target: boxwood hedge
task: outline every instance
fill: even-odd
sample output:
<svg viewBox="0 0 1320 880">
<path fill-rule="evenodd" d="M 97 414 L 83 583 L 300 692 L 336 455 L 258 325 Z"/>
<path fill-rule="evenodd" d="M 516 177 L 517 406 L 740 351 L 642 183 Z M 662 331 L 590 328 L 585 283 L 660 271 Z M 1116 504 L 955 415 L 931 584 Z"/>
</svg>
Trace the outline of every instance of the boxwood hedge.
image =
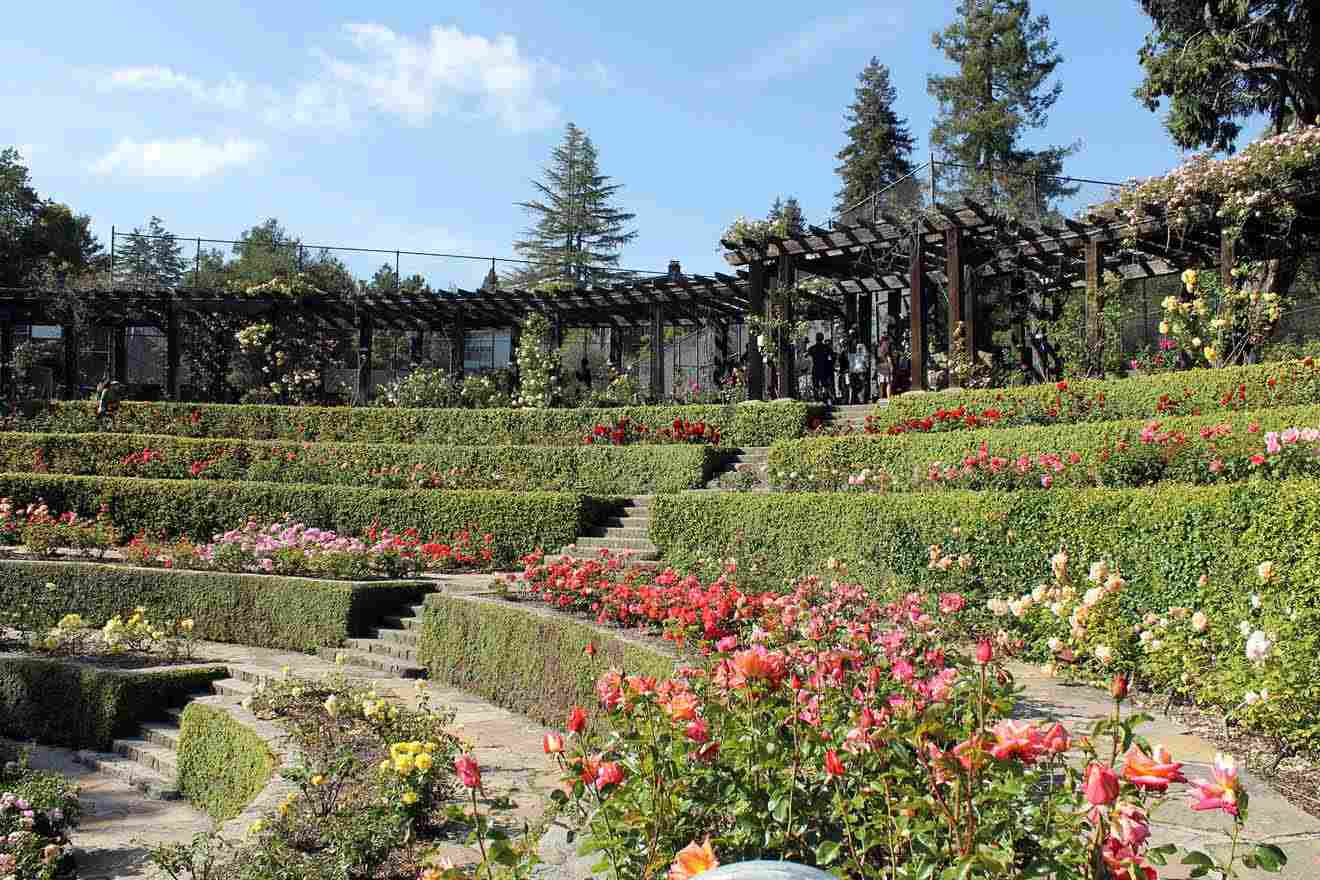
<svg viewBox="0 0 1320 880">
<path fill-rule="evenodd" d="M 238 815 L 263 790 L 278 764 L 270 749 L 257 733 L 236 719 L 224 708 L 193 702 L 184 708 L 177 750 L 180 788 L 186 798 L 217 821 L 224 821 Z"/>
<path fill-rule="evenodd" d="M 133 735 L 142 721 L 159 717 L 165 707 L 179 704 L 189 695 L 206 688 L 209 682 L 226 676 L 226 668 L 215 666 L 134 670 L 104 668 L 65 660 L 16 655 L 0 655 L 0 735 L 70 748 L 107 750 L 115 738 Z"/>
<path fill-rule="evenodd" d="M 239 526 L 248 519 L 273 520 L 286 517 L 347 534 L 361 534 L 374 523 L 396 530 L 415 528 L 423 535 L 448 534 L 472 524 L 493 535 L 494 563 L 505 566 L 536 547 L 558 548 L 572 542 L 586 522 L 596 518 L 595 502 L 573 493 L 489 491 L 387 490 L 335 486 L 190 480 L 186 481 L 42 474 L 0 474 L 0 498 L 8 497 L 20 504 L 42 499 L 55 511 L 94 516 L 104 504 L 112 520 L 124 533 L 209 540 L 216 533 Z"/>
<path fill-rule="evenodd" d="M 66 613 L 77 613 L 96 624 L 140 606 L 146 606 L 149 619 L 163 621 L 193 618 L 197 638 L 262 647 L 304 650 L 341 644 L 345 638 L 365 635 L 383 615 L 431 591 L 436 585 L 427 581 L 352 582 L 266 575 L 168 570 L 86 562 L 0 560 L 0 607 L 31 609 L 34 626 L 50 627 Z"/>
<path fill-rule="evenodd" d="M 1095 461 L 1095 454 L 1121 440 L 1135 442 L 1149 419 L 1132 419 L 1095 423 L 998 428 L 929 433 L 913 433 L 900 436 L 873 435 L 809 438 L 775 443 L 768 456 L 772 472 L 820 473 L 825 472 L 855 473 L 864 468 L 885 470 L 901 486 L 906 485 L 914 473 L 923 474 L 933 463 L 956 464 L 967 455 L 976 455 L 983 442 L 991 454 L 1015 459 L 1021 452 L 1026 454 L 1077 452 L 1088 462 Z M 1208 415 L 1159 418 L 1162 431 L 1182 431 L 1195 440 L 1199 429 L 1225 423 L 1231 425 L 1235 436 L 1244 436 L 1251 425 L 1258 425 L 1262 432 L 1293 427 L 1320 427 L 1320 404 L 1260 410 L 1214 412 Z M 1185 468 L 1204 465 L 1204 461 L 1187 459 L 1164 473 L 1163 478 L 1189 480 L 1197 476 Z"/>
<path fill-rule="evenodd" d="M 422 443 L 453 445 L 576 445 L 597 424 L 611 424 L 623 416 L 660 428 L 679 419 L 709 424 L 719 429 L 727 446 L 762 446 L 779 439 L 803 436 L 815 407 L 795 400 L 737 404 L 634 407 L 594 409 L 409 409 L 124 402 L 111 421 L 110 429 L 117 432 L 228 438 L 363 442 Z M 98 430 L 94 402 L 77 401 L 52 404 L 37 414 L 37 421 L 59 431 L 88 432 Z"/>
<path fill-rule="evenodd" d="M 415 486 L 437 473 L 445 476 L 444 488 L 578 491 L 591 494 L 649 494 L 701 487 L 727 453 L 707 445 L 662 445 L 546 447 L 528 446 L 445 446 L 404 444 L 279 442 L 107 433 L 76 434 L 11 432 L 0 435 L 0 471 L 32 471 L 85 475 L 303 483 L 400 488 Z"/>
<path fill-rule="evenodd" d="M 613 666 L 632 674 L 671 676 L 677 657 L 661 644 L 623 634 L 528 603 L 517 603 L 492 597 L 435 595 L 428 598 L 418 650 L 419 661 L 428 667 L 431 679 L 475 694 L 548 725 L 562 727 L 573 705 L 595 706 L 594 684 L 602 671 Z M 594 658 L 583 652 L 588 644 L 596 646 Z"/>
<path fill-rule="evenodd" d="M 903 394 L 874 412 L 871 423 L 880 429 L 964 407 L 979 414 L 990 408 L 999 411 L 998 427 L 1069 422 L 1089 422 L 1171 415 L 1195 415 L 1235 409 L 1320 404 L 1320 369 L 1312 359 L 1306 361 L 1174 372 L 1114 380 L 1070 379 L 1063 383 L 1010 388 Z"/>
</svg>

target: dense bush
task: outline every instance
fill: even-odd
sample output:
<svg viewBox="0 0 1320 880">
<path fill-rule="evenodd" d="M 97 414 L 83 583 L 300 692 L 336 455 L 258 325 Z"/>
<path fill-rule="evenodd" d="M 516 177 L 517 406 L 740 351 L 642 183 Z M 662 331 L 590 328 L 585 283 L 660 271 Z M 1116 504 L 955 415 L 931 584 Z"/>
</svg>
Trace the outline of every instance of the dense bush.
<svg viewBox="0 0 1320 880">
<path fill-rule="evenodd" d="M 554 490 L 602 494 L 651 494 L 699 487 L 715 469 L 722 454 L 712 447 L 676 444 L 620 448 L 603 445 L 548 448 L 533 446 L 443 446 L 408 444 L 279 442 L 124 434 L 30 434 L 11 431 L 0 445 L 0 471 L 57 473 L 175 479 L 241 480 L 282 483 L 305 483 L 398 489 L 410 488 Z"/>
<path fill-rule="evenodd" d="M 108 749 L 113 739 L 133 734 L 142 721 L 158 717 L 165 707 L 179 704 L 189 695 L 206 688 L 209 681 L 226 676 L 223 667 L 144 670 L 110 669 L 57 660 L 0 654 L 0 735 L 78 749 Z"/>
<path fill-rule="evenodd" d="M 42 500 L 52 509 L 93 516 L 105 505 L 112 522 L 123 534 L 205 541 L 252 518 L 270 521 L 285 517 L 345 534 L 362 534 L 374 525 L 398 532 L 414 529 L 422 536 L 447 535 L 467 527 L 494 535 L 493 563 L 507 566 L 537 547 L 561 547 L 573 541 L 594 511 L 593 502 L 571 493 L 482 491 L 384 490 L 315 485 L 208 481 L 181 481 L 33 474 L 0 474 L 0 498 L 11 498 L 16 505 Z"/>
<path fill-rule="evenodd" d="M 1168 373 L 1117 380 L 1072 379 L 1055 384 L 1013 388 L 901 395 L 876 411 L 868 426 L 878 432 L 901 433 L 958 430 L 980 427 L 1008 427 L 1191 415 L 1282 406 L 1320 404 L 1320 367 L 1309 357 L 1306 361 Z"/>
<path fill-rule="evenodd" d="M 795 488 L 821 489 L 842 488 L 863 469 L 886 474 L 889 487 L 901 489 L 937 485 L 971 488 L 1017 488 L 1072 485 L 1139 486 L 1166 480 L 1213 482 L 1242 479 L 1274 472 L 1277 462 L 1267 448 L 1266 435 L 1293 427 L 1320 427 L 1320 405 L 1154 419 L 886 436 L 865 435 L 780 441 L 773 446 L 769 455 L 771 482 Z M 1312 455 L 1304 463 L 1320 474 L 1320 459 Z M 1024 454 L 1031 460 L 1028 467 L 1017 469 L 1015 464 Z M 1263 456 L 1253 467 L 1252 455 Z"/>
<path fill-rule="evenodd" d="M 223 708 L 193 702 L 184 708 L 177 748 L 180 790 L 189 801 L 218 821 L 224 821 L 238 815 L 266 785 L 275 770 L 276 761 L 267 745 L 252 729 L 241 723 Z"/>
<path fill-rule="evenodd" d="M 124 402 L 120 404 L 107 426 L 114 432 L 266 440 L 432 443 L 450 445 L 578 445 L 597 423 L 611 423 L 621 417 L 652 425 L 671 424 L 675 419 L 702 422 L 719 431 L 726 445 L 757 446 L 804 434 L 814 406 L 798 402 L 747 403 L 731 405 L 655 406 L 600 409 L 406 409 Z M 28 430 L 86 433 L 99 429 L 92 402 L 52 403 L 18 424 Z"/>
<path fill-rule="evenodd" d="M 89 623 L 97 624 L 142 605 L 153 620 L 193 619 L 196 638 L 264 647 L 304 650 L 341 643 L 345 638 L 363 635 L 384 614 L 426 593 L 432 586 L 419 581 L 358 583 L 262 575 L 144 569 L 121 565 L 73 562 L 25 562 L 4 560 L 0 564 L 0 623 L 15 624 L 7 615 L 24 614 L 23 630 L 38 631 L 55 625 L 65 614 L 76 613 Z"/>
<path fill-rule="evenodd" d="M 431 679 L 478 695 L 547 724 L 563 718 L 573 705 L 588 702 L 601 665 L 616 665 L 638 674 L 669 675 L 677 659 L 653 644 L 637 640 L 529 605 L 494 599 L 452 596 L 433 596 L 428 599 L 418 651 L 419 661 L 428 667 Z M 594 657 L 587 654 L 588 645 L 593 647 Z"/>
<path fill-rule="evenodd" d="M 35 770 L 28 765 L 26 753 L 13 754 L 4 743 L 0 743 L 0 874 L 8 880 L 52 880 L 77 876 L 69 831 L 78 825 L 81 814 L 78 784 L 58 772 Z"/>
</svg>

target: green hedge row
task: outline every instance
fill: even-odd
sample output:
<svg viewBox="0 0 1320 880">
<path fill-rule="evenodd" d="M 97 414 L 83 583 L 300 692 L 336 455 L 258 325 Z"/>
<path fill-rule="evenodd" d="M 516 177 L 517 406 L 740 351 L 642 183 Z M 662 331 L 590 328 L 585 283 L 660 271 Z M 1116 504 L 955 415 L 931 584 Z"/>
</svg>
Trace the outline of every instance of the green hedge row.
<svg viewBox="0 0 1320 880">
<path fill-rule="evenodd" d="M 227 676 L 224 667 L 193 667 L 177 669 L 136 670 L 109 669 L 55 659 L 0 655 L 0 735 L 70 748 L 107 750 L 115 738 L 133 735 L 142 721 L 158 718 L 165 707 L 182 702 L 187 696 L 205 688 L 210 681 Z"/>
<path fill-rule="evenodd" d="M 404 581 L 360 583 L 267 575 L 167 570 L 88 562 L 30 561 L 2 560 L 0 566 L 0 607 L 30 609 L 34 626 L 51 627 L 66 613 L 76 613 L 97 624 L 142 605 L 147 608 L 149 620 L 170 622 L 192 617 L 197 638 L 262 647 L 307 650 L 340 644 L 346 638 L 364 635 L 382 616 L 430 591 L 435 585 L 421 581 Z"/>
<path fill-rule="evenodd" d="M 598 702 L 593 689 L 599 675 L 612 666 L 632 674 L 671 676 L 677 658 L 660 647 L 538 606 L 493 598 L 434 595 L 428 598 L 418 650 L 420 662 L 429 668 L 430 678 L 478 695 L 549 726 L 562 729 L 570 709 L 579 704 L 593 713 Z M 588 644 L 595 645 L 595 657 L 587 657 L 584 650 Z"/>
<path fill-rule="evenodd" d="M 979 415 L 989 408 L 1002 412 L 998 427 L 1154 417 L 1161 415 L 1196 415 L 1238 409 L 1320 404 L 1320 367 L 1313 362 L 1294 362 L 1164 373 L 1116 380 L 1068 379 L 1062 390 L 1054 384 L 1010 388 L 903 394 L 873 412 L 872 424 L 881 430 L 910 420 L 931 417 L 939 410 L 949 411 L 965 407 Z M 1231 404 L 1222 403 L 1232 393 Z"/>
<path fill-rule="evenodd" d="M 663 445 L 547 447 L 523 446 L 446 446 L 399 444 L 276 442 L 128 434 L 11 433 L 0 434 L 0 471 L 25 472 L 32 471 L 84 475 L 322 484 L 401 489 L 421 485 L 437 474 L 443 478 L 442 488 L 574 491 L 590 494 L 652 494 L 700 487 L 718 467 L 726 452 L 706 445 Z"/>
<path fill-rule="evenodd" d="M 884 470 L 902 487 L 917 473 L 923 476 L 932 463 L 957 464 L 967 455 L 976 455 L 984 442 L 990 454 L 1013 459 L 1022 454 L 1078 452 L 1087 463 L 1096 461 L 1096 454 L 1122 439 L 1135 443 L 1149 419 L 1129 419 L 1108 422 L 905 434 L 901 436 L 867 435 L 813 438 L 776 442 L 768 455 L 772 473 L 855 473 L 864 468 Z M 1248 436 L 1247 428 L 1255 423 L 1262 431 L 1254 438 L 1263 449 L 1263 432 L 1294 427 L 1320 427 L 1320 404 L 1260 410 L 1215 412 L 1207 415 L 1158 418 L 1163 431 L 1183 431 L 1193 442 L 1201 442 L 1197 432 L 1203 428 L 1228 423 L 1239 440 Z M 1176 462 L 1162 475 L 1166 479 L 1192 480 L 1196 475 L 1192 469 L 1205 463 L 1193 456 Z"/>
<path fill-rule="evenodd" d="M 234 718 L 222 708 L 191 702 L 183 711 L 177 751 L 180 788 L 186 798 L 217 821 L 225 821 L 238 815 L 263 789 L 274 773 L 277 763 L 268 746 L 255 732 Z"/>
<path fill-rule="evenodd" d="M 0 495 L 20 504 L 42 499 L 56 512 L 72 511 L 93 517 L 104 503 L 114 524 L 125 533 L 209 540 L 214 534 L 240 526 L 249 518 L 271 521 L 286 517 L 345 534 L 361 534 L 374 523 L 395 530 L 415 528 L 423 535 L 450 534 L 471 524 L 493 535 L 494 563 L 511 565 L 519 556 L 539 547 L 556 549 L 572 542 L 586 521 L 594 521 L 596 503 L 573 493 L 488 491 L 388 490 L 312 485 L 190 480 L 184 481 L 41 474 L 0 474 Z"/>
<path fill-rule="evenodd" d="M 656 427 L 665 427 L 680 418 L 717 427 L 727 446 L 765 446 L 775 440 L 803 436 L 816 409 L 811 403 L 790 402 L 638 407 L 599 409 L 407 409 L 124 402 L 109 424 L 114 432 L 231 438 L 321 441 L 426 443 L 452 445 L 576 445 L 597 424 L 612 424 L 623 416 Z M 89 432 L 98 430 L 94 402 L 51 403 L 35 420 L 61 432 Z"/>
</svg>

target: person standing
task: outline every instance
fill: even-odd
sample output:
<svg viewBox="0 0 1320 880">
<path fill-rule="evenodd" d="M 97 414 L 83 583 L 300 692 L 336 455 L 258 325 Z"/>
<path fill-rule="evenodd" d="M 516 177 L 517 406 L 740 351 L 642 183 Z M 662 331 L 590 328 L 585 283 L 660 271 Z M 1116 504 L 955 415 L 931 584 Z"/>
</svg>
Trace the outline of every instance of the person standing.
<svg viewBox="0 0 1320 880">
<path fill-rule="evenodd" d="M 584 394 L 589 396 L 592 389 L 592 376 L 589 359 L 585 355 L 581 360 L 579 368 L 574 373 L 576 382 L 581 386 Z"/>
<path fill-rule="evenodd" d="M 889 397 L 894 368 L 890 340 L 887 334 L 882 334 L 877 352 L 875 367 L 875 372 L 877 388 L 877 399 L 886 401 Z"/>
<path fill-rule="evenodd" d="M 831 345 L 826 342 L 823 332 L 817 332 L 815 344 L 806 350 L 811 361 L 813 394 L 818 401 L 832 403 L 833 399 L 835 354 Z"/>
<path fill-rule="evenodd" d="M 869 368 L 869 355 L 865 346 L 860 340 L 856 340 L 849 354 L 850 392 L 850 403 L 855 404 L 865 403 L 867 395 L 866 382 L 867 373 Z"/>
</svg>

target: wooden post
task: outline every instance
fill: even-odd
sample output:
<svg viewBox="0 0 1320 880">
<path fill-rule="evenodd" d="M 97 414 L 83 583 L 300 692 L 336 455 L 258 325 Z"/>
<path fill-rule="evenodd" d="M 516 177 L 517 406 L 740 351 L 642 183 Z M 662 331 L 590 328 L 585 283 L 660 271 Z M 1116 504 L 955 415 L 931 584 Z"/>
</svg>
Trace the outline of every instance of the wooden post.
<svg viewBox="0 0 1320 880">
<path fill-rule="evenodd" d="M 869 291 L 865 291 L 859 294 L 858 307 L 859 338 L 869 353 L 874 353 L 873 322 L 873 294 Z M 872 371 L 874 367 L 872 360 L 868 356 L 867 365 L 863 378 L 864 397 L 869 400 L 872 386 Z"/>
<path fill-rule="evenodd" d="M 127 383 L 127 328 L 123 324 L 112 328 L 113 340 L 113 353 L 114 363 L 113 376 L 114 380 L 122 384 Z"/>
<path fill-rule="evenodd" d="M 764 398 L 764 368 L 761 351 L 755 334 L 749 328 L 746 351 L 746 370 L 747 396 L 749 400 L 760 400 Z M 765 277 L 764 266 L 759 256 L 749 266 L 748 315 L 763 316 L 765 306 Z"/>
<path fill-rule="evenodd" d="M 948 313 L 948 356 L 951 363 L 955 355 L 954 344 L 954 333 L 959 324 L 963 324 L 963 347 L 974 358 L 974 352 L 971 346 L 963 306 L 963 276 L 961 254 L 961 230 L 957 227 L 951 227 L 945 231 L 945 243 L 947 288 L 949 304 Z"/>
<path fill-rule="evenodd" d="M 165 385 L 167 400 L 178 400 L 178 379 L 181 349 L 179 343 L 179 320 L 178 313 L 172 304 L 167 308 L 166 323 L 166 378 Z"/>
<path fill-rule="evenodd" d="M 448 367 L 451 379 L 458 381 L 462 380 L 465 368 L 465 333 L 461 317 L 458 317 L 447 330 L 447 334 L 449 342 L 449 362 Z M 511 354 L 514 354 L 516 335 L 516 333 L 511 335 Z"/>
<path fill-rule="evenodd" d="M 778 258 L 777 287 L 778 297 L 783 304 L 782 317 L 785 329 L 780 335 L 777 354 L 779 379 L 778 396 L 782 398 L 794 399 L 798 397 L 795 359 L 793 353 L 794 340 L 791 329 L 795 321 L 794 309 L 790 291 L 794 282 L 793 277 L 794 273 L 791 256 L 784 254 Z"/>
<path fill-rule="evenodd" d="M 1236 262 L 1236 240 L 1225 232 L 1221 232 L 1221 242 L 1219 267 L 1221 283 L 1225 289 L 1231 289 L 1233 285 L 1232 280 L 1232 271 Z"/>
<path fill-rule="evenodd" d="M 13 394 L 15 378 L 12 364 L 14 353 L 14 324 L 12 320 L 6 319 L 0 323 L 0 395 L 7 398 Z"/>
<path fill-rule="evenodd" d="M 357 401 L 360 405 L 371 400 L 372 353 L 373 343 L 373 330 L 370 315 L 364 314 L 359 317 L 358 376 L 358 388 Z"/>
<path fill-rule="evenodd" d="M 922 252 L 922 237 L 920 232 L 914 232 L 911 240 L 909 301 L 911 328 L 910 338 L 911 356 L 911 390 L 927 390 L 925 315 L 925 270 Z"/>
<path fill-rule="evenodd" d="M 64 393 L 66 399 L 73 399 L 78 395 L 79 385 L 78 333 L 73 326 L 64 326 L 63 331 L 63 347 L 65 372 Z"/>
<path fill-rule="evenodd" d="M 622 372 L 624 351 L 623 331 L 621 327 L 616 326 L 611 328 L 610 333 L 609 346 L 609 362 L 616 372 Z"/>
<path fill-rule="evenodd" d="M 664 309 L 662 303 L 653 303 L 651 313 L 650 378 L 650 389 L 653 400 L 657 402 L 663 400 L 664 392 L 663 357 Z"/>
<path fill-rule="evenodd" d="M 1092 239 L 1086 242 L 1085 250 L 1086 266 L 1087 324 L 1087 344 L 1093 360 L 1089 366 L 1089 375 L 1096 377 L 1103 377 L 1104 327 L 1102 317 L 1102 311 L 1104 307 L 1103 280 L 1104 246 L 1102 242 Z"/>
<path fill-rule="evenodd" d="M 960 272 L 959 288 L 963 290 L 965 301 L 965 307 L 963 311 L 963 318 L 965 329 L 965 337 L 969 354 L 975 364 L 977 360 L 978 345 L 978 314 L 979 306 L 978 285 L 974 279 L 969 279 L 964 267 Z"/>
<path fill-rule="evenodd" d="M 858 294 L 855 292 L 845 292 L 844 298 L 845 312 L 845 320 L 844 334 L 845 338 L 849 332 L 857 329 L 858 315 Z"/>
</svg>

